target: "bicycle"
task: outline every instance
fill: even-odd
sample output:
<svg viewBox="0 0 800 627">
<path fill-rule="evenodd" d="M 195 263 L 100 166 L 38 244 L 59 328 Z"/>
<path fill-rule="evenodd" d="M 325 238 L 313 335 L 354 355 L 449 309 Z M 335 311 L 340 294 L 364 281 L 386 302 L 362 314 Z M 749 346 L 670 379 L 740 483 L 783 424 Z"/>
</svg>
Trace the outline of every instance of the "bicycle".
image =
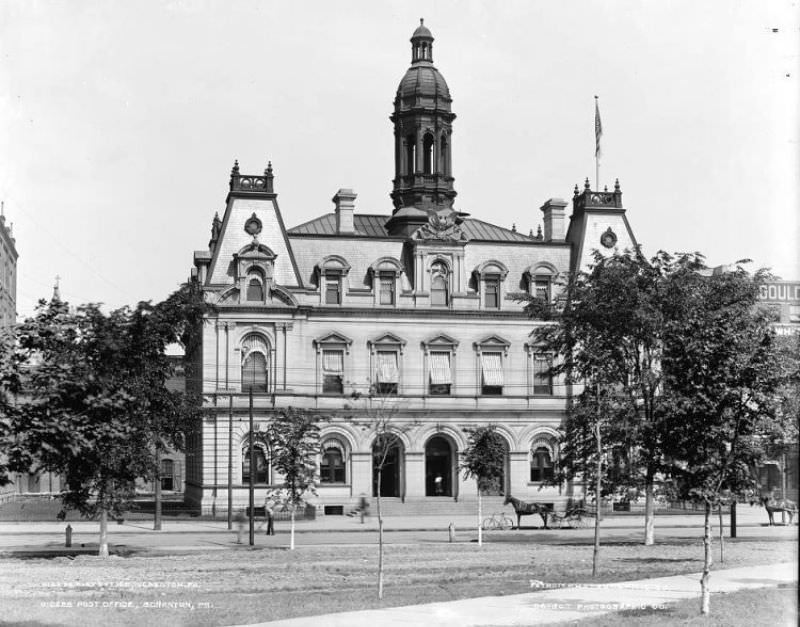
<svg viewBox="0 0 800 627">
<path fill-rule="evenodd" d="M 502 512 L 497 513 L 493 513 L 492 516 L 484 519 L 481 525 L 483 530 L 508 530 L 513 528 L 514 524 L 513 520 Z"/>
</svg>

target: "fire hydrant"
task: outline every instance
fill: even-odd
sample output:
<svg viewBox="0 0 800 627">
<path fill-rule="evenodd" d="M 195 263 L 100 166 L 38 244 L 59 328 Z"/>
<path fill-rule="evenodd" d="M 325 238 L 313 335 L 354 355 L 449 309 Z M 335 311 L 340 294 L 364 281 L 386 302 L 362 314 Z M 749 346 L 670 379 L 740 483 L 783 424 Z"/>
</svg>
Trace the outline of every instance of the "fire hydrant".
<svg viewBox="0 0 800 627">
<path fill-rule="evenodd" d="M 449 541 L 451 543 L 455 541 L 455 532 L 456 532 L 454 524 L 451 522 L 448 527 Z"/>
<path fill-rule="evenodd" d="M 72 545 L 72 529 L 71 525 L 67 524 L 65 531 L 66 538 L 65 545 L 69 549 Z"/>
</svg>

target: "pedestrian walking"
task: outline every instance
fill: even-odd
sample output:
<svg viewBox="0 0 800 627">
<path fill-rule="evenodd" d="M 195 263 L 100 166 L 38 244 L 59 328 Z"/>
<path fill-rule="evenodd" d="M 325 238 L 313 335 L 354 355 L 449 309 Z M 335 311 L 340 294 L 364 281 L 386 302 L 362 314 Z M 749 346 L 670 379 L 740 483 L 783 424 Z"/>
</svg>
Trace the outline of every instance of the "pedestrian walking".
<svg viewBox="0 0 800 627">
<path fill-rule="evenodd" d="M 274 512 L 275 504 L 273 500 L 268 497 L 265 501 L 265 513 L 267 525 L 266 536 L 275 535 L 274 528 Z"/>
<path fill-rule="evenodd" d="M 359 506 L 360 520 L 363 525 L 365 518 L 369 516 L 369 502 L 365 494 L 362 493 L 360 499 Z"/>
<path fill-rule="evenodd" d="M 242 537 L 247 519 L 243 510 L 239 510 L 234 517 L 234 521 L 236 524 L 237 538 L 236 543 L 241 545 L 242 541 Z"/>
</svg>

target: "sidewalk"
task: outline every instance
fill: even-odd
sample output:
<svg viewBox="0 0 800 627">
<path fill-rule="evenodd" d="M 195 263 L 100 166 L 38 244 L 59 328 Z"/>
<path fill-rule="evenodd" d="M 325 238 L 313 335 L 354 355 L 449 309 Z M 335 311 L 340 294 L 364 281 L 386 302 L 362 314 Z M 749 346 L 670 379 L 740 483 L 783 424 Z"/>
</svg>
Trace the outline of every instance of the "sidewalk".
<svg viewBox="0 0 800 627">
<path fill-rule="evenodd" d="M 384 531 L 446 531 L 451 522 L 457 531 L 476 528 L 478 515 L 428 515 L 422 516 L 384 516 Z M 324 516 L 314 520 L 296 520 L 296 533 L 311 533 L 321 531 L 361 532 L 378 530 L 378 522 L 375 516 L 367 517 L 363 525 L 357 517 L 337 516 Z M 163 518 L 162 531 L 153 533 L 181 533 L 201 532 L 205 533 L 224 532 L 229 533 L 225 516 L 215 520 L 174 520 Z M 0 536 L 64 533 L 67 523 L 53 521 L 49 522 L 0 522 Z M 656 515 L 656 528 L 697 528 L 703 525 L 702 513 L 684 514 Z M 605 529 L 644 528 L 644 515 L 608 515 L 601 520 L 601 527 Z M 764 526 L 769 521 L 763 507 L 741 508 L 737 514 L 737 527 Z M 108 527 L 109 534 L 152 531 L 153 520 L 130 520 L 120 525 L 110 520 Z M 98 521 L 71 521 L 72 533 L 95 533 L 99 528 Z M 523 530 L 541 530 L 542 521 L 538 514 L 521 518 Z M 280 530 L 287 530 L 290 522 L 281 520 L 276 523 Z M 507 515 L 517 523 L 513 510 L 504 510 Z M 594 518 L 586 520 L 587 527 L 594 527 Z M 724 515 L 724 527 L 728 529 L 729 517 Z M 712 525 L 717 528 L 718 519 L 716 515 L 712 519 Z M 494 512 L 485 512 L 483 518 L 488 518 Z"/>
<path fill-rule="evenodd" d="M 311 624 L 323 624 L 328 627 L 417 626 L 461 627 L 533 625 L 582 620 L 620 610 L 656 607 L 686 599 L 697 598 L 699 605 L 700 585 L 700 573 L 667 577 L 599 585 L 593 588 L 589 584 L 567 588 L 545 589 L 518 595 L 487 597 L 384 609 L 331 614 L 262 623 L 249 627 L 301 627 Z M 749 567 L 712 571 L 710 581 L 711 593 L 730 592 L 743 589 L 777 586 L 782 583 L 797 582 L 797 562 L 773 565 Z"/>
</svg>

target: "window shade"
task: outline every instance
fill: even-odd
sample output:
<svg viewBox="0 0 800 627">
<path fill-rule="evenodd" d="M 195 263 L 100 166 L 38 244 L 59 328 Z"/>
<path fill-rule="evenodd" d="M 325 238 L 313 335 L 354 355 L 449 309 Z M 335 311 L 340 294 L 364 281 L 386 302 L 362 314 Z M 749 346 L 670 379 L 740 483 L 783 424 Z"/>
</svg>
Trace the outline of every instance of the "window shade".
<svg viewBox="0 0 800 627">
<path fill-rule="evenodd" d="M 481 362 L 484 385 L 495 386 L 503 386 L 503 376 L 501 354 L 493 352 L 491 353 L 481 353 Z"/>
<path fill-rule="evenodd" d="M 452 384 L 450 361 L 450 352 L 430 352 L 430 383 L 434 385 Z"/>
<path fill-rule="evenodd" d="M 397 364 L 397 353 L 388 351 L 379 351 L 377 354 L 377 381 L 380 383 L 397 383 L 399 379 L 399 374 Z"/>
</svg>

